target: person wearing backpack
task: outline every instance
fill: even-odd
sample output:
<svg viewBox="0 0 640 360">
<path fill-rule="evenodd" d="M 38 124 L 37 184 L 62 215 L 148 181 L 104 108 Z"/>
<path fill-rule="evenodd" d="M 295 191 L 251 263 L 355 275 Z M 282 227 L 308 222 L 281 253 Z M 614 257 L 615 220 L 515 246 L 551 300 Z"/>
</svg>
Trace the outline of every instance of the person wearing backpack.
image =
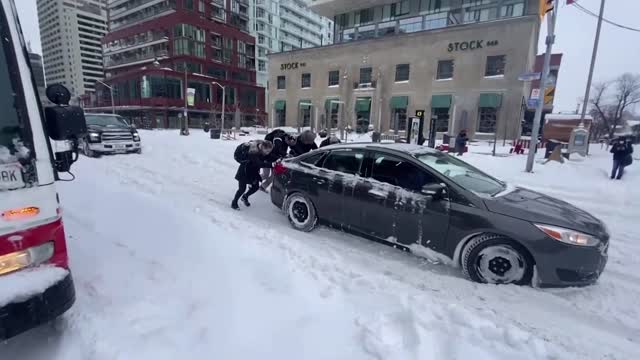
<svg viewBox="0 0 640 360">
<path fill-rule="evenodd" d="M 286 157 L 289 147 L 293 147 L 296 143 L 296 139 L 282 130 L 277 129 L 269 133 L 264 140 L 273 142 L 273 149 L 267 159 L 273 163 L 276 162 Z M 266 192 L 273 181 L 273 174 L 270 168 L 263 168 L 262 177 L 263 182 L 260 187 L 260 191 Z"/>
<path fill-rule="evenodd" d="M 632 155 L 633 151 L 633 147 L 630 142 L 626 141 L 622 138 L 615 140 L 612 146 L 610 151 L 613 155 L 613 166 L 611 175 L 611 179 L 615 179 L 619 180 L 623 177 L 625 167 L 631 165 L 633 160 Z"/>
<path fill-rule="evenodd" d="M 231 205 L 234 210 L 239 210 L 238 200 L 242 200 L 245 206 L 250 207 L 249 197 L 258 191 L 261 180 L 260 171 L 261 168 L 270 168 L 272 163 L 268 158 L 273 149 L 273 142 L 262 140 L 254 140 L 239 145 L 234 152 L 234 159 L 240 164 L 237 171 L 235 178 L 238 182 L 238 187 Z M 247 192 L 247 185 L 251 186 Z"/>
</svg>

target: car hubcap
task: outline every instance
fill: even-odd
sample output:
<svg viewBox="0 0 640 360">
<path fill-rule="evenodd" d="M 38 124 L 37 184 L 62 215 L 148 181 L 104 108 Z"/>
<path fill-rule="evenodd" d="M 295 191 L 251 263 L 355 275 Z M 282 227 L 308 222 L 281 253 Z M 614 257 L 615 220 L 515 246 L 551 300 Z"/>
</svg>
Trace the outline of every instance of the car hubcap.
<svg viewBox="0 0 640 360">
<path fill-rule="evenodd" d="M 307 220 L 309 216 L 309 212 L 306 203 L 305 203 L 301 201 L 294 201 L 291 207 L 291 214 L 295 221 L 301 224 L 305 223 Z"/>
<path fill-rule="evenodd" d="M 523 278 L 526 268 L 526 264 L 525 260 L 521 254 L 510 246 L 504 245 L 485 248 L 478 254 L 477 270 L 481 277 L 488 283 L 511 283 L 519 281 Z"/>
</svg>

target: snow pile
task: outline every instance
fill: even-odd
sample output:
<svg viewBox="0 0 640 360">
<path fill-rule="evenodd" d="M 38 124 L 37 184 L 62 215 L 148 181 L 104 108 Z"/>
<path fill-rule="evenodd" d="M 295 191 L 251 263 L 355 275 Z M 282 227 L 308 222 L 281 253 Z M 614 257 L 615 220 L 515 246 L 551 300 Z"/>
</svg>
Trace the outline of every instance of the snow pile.
<svg viewBox="0 0 640 360">
<path fill-rule="evenodd" d="M 0 345 L 3 358 L 56 360 L 207 359 L 429 360 L 474 359 L 506 360 L 519 359 L 635 359 L 640 351 L 640 311 L 635 300 L 640 294 L 640 249 L 637 210 L 640 206 L 639 173 L 633 164 L 623 181 L 609 181 L 610 154 L 596 150 L 587 161 L 537 165 L 534 174 L 523 173 L 526 156 L 494 157 L 472 153 L 462 157 L 496 177 L 559 197 L 581 207 L 606 221 L 612 233 L 609 263 L 598 285 L 579 289 L 540 290 L 527 287 L 478 285 L 463 278 L 458 268 L 434 264 L 444 259 L 424 259 L 354 236 L 321 227 L 311 233 L 296 232 L 262 192 L 251 197 L 252 207 L 236 212 L 228 207 L 238 184 L 233 180 L 237 166 L 232 154 L 239 141 L 212 140 L 202 131 L 183 138 L 176 133 L 143 131 L 143 155 L 111 156 L 98 159 L 81 158 L 74 168 L 76 182 L 60 184 L 73 271 L 77 289 L 77 303 L 56 328 L 45 327 Z"/>
<path fill-rule="evenodd" d="M 48 288 L 54 285 L 65 278 L 69 274 L 67 270 L 58 267 L 46 266 L 42 266 L 37 268 L 27 269 L 6 275 L 0 277 L 0 308 L 8 304 L 21 302 L 26 300 L 35 295 L 42 293 Z"/>
</svg>

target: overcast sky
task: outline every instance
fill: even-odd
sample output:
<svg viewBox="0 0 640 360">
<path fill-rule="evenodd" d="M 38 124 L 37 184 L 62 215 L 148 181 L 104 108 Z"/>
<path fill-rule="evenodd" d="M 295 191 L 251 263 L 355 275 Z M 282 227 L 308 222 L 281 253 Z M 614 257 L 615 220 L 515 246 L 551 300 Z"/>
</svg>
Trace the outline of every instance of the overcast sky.
<svg viewBox="0 0 640 360">
<path fill-rule="evenodd" d="M 559 76 L 555 104 L 555 111 L 573 111 L 584 93 L 596 26 L 597 19 L 581 12 L 573 6 L 564 6 L 565 0 L 560 0 L 563 4 L 559 11 L 556 42 L 553 52 L 563 52 L 564 56 Z M 624 72 L 640 73 L 640 33 L 621 29 L 605 23 L 602 30 L 599 54 L 593 81 L 602 81 L 614 78 Z M 627 26 L 640 28 L 640 0 L 607 0 L 604 18 Z M 41 54 L 36 5 L 36 0 L 15 0 L 26 40 L 31 42 L 32 50 Z M 599 10 L 600 0 L 580 0 L 580 4 L 595 13 Z M 543 30 L 539 47 L 540 53 L 544 53 L 544 37 L 547 32 Z"/>
</svg>

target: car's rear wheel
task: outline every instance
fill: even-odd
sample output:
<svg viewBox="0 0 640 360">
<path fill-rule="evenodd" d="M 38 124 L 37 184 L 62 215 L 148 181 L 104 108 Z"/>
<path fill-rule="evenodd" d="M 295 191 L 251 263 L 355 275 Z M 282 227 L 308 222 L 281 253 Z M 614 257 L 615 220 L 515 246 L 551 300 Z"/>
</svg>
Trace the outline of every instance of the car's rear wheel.
<svg viewBox="0 0 640 360">
<path fill-rule="evenodd" d="M 307 197 L 299 193 L 294 193 L 287 197 L 284 208 L 285 212 L 290 223 L 295 229 L 306 232 L 312 231 L 315 227 L 317 223 L 317 217 L 315 207 L 312 201 Z"/>
<path fill-rule="evenodd" d="M 533 260 L 525 248 L 516 242 L 507 238 L 496 235 L 487 234 L 475 238 L 466 246 L 462 255 L 462 266 L 465 276 L 475 282 L 495 284 L 507 284 L 526 285 L 531 284 L 533 272 Z"/>
</svg>

